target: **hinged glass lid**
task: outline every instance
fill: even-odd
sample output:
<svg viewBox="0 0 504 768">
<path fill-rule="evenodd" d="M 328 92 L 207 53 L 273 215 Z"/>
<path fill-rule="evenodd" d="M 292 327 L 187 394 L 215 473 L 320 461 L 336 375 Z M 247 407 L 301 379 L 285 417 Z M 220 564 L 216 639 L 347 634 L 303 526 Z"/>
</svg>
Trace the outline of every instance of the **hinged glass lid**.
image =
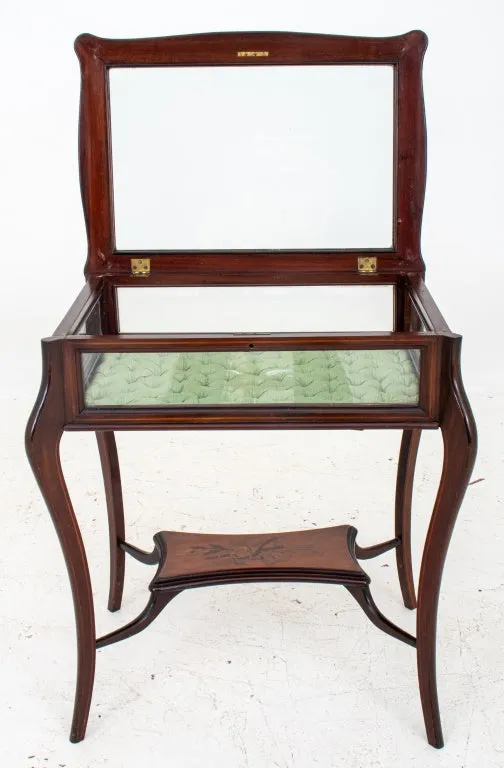
<svg viewBox="0 0 504 768">
<path fill-rule="evenodd" d="M 219 284 L 235 284 L 256 283 L 334 283 L 334 272 L 351 272 L 361 280 L 379 280 L 386 274 L 425 271 L 419 248 L 425 181 L 425 127 L 421 75 L 426 36 L 416 31 L 395 37 L 372 38 L 276 32 L 216 33 L 133 40 L 107 40 L 83 34 L 75 43 L 82 70 L 80 137 L 81 180 L 89 243 L 86 273 L 132 275 L 154 282 L 161 273 L 175 285 L 218 278 Z M 143 259 L 140 272 L 132 259 Z"/>
<path fill-rule="evenodd" d="M 392 66 L 234 66 L 212 67 L 120 68 L 109 71 L 116 245 L 119 250 L 364 249 L 387 249 L 393 246 L 393 218 L 394 70 Z"/>
</svg>

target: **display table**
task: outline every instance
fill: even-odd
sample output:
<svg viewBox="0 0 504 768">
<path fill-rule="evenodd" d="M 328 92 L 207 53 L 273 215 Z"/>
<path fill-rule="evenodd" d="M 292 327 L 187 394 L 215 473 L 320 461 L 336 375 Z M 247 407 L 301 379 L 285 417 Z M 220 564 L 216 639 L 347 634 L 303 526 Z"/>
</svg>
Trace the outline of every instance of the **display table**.
<svg viewBox="0 0 504 768">
<path fill-rule="evenodd" d="M 26 432 L 27 454 L 61 541 L 74 597 L 78 647 L 78 673 L 71 741 L 84 739 L 92 695 L 96 649 L 131 636 L 146 628 L 175 596 L 190 588 L 257 581 L 310 581 L 344 586 L 378 628 L 416 649 L 420 690 L 428 741 L 437 748 L 443 745 L 436 681 L 436 620 L 442 570 L 454 523 L 471 474 L 476 454 L 476 428 L 460 377 L 460 336 L 451 332 L 425 286 L 420 234 L 425 180 L 425 126 L 420 73 L 427 39 L 422 32 L 381 39 L 306 34 L 246 32 L 120 41 L 81 35 L 75 43 L 82 70 L 80 129 L 81 186 L 89 244 L 85 286 L 52 337 L 43 340 L 43 380 Z M 356 529 L 349 525 L 273 534 L 154 532 L 154 550 L 144 552 L 127 541 L 115 431 L 155 429 L 402 429 L 396 491 L 394 539 L 360 548 Z M 103 637 L 96 638 L 92 592 L 85 549 L 61 469 L 59 445 L 63 430 L 96 432 L 105 485 L 110 536 L 110 611 L 121 607 L 126 553 L 156 569 L 145 608 L 137 619 Z M 304 320 L 309 300 L 293 299 L 291 318 L 282 310 L 268 316 L 272 296 L 260 297 L 249 321 L 245 296 L 272 285 L 280 297 L 293 288 L 354 287 L 357 308 L 369 286 L 390 287 L 390 329 L 351 330 L 337 298 L 329 299 L 328 317 L 322 318 L 326 293 L 314 293 L 312 320 Z M 444 458 L 441 480 L 424 547 L 416 597 L 411 559 L 410 526 L 413 474 L 422 429 L 442 429 Z M 418 611 L 416 638 L 388 620 L 376 606 L 361 562 L 395 548 L 403 604 Z M 173 314 L 148 332 L 122 332 L 121 290 L 151 292 L 166 288 L 166 308 Z M 185 320 L 176 309 L 180 286 L 200 291 Z M 122 94 L 113 72 L 147 77 L 137 92 L 133 81 Z M 196 163 L 184 154 L 184 136 L 196 152 L 209 133 L 212 140 Z M 155 247 L 137 245 L 160 237 L 153 214 L 165 225 L 167 241 Z M 326 172 L 334 149 L 337 172 L 326 185 L 316 182 Z M 211 287 L 222 289 L 209 311 L 199 312 Z M 384 189 L 372 196 L 374 176 L 383 167 Z M 159 124 L 162 141 L 153 163 L 149 156 Z M 370 120 L 362 120 L 359 92 L 369 101 Z M 218 320 L 232 301 L 238 306 L 231 320 Z M 354 136 L 358 145 L 347 167 L 347 145 Z M 200 174 L 204 188 L 186 180 L 186 174 Z M 384 109 L 378 104 L 381 88 L 391 103 Z M 149 167 L 154 174 L 151 186 L 140 179 Z M 179 249 L 177 238 L 187 233 L 190 246 Z M 315 247 L 305 247 L 312 221 Z M 171 127 L 182 132 L 172 142 L 165 134 Z M 120 194 L 129 183 L 136 202 Z M 223 206 L 210 190 L 230 196 Z M 187 222 L 178 208 L 190 200 Z M 182 174 L 175 185 L 171 178 L 181 162 Z M 145 130 L 145 141 L 136 144 L 136 130 Z M 208 236 L 211 247 L 192 247 Z M 213 175 L 200 164 L 216 162 Z M 376 143 L 376 163 L 366 153 Z M 327 220 L 319 221 L 324 203 L 328 208 Z M 244 151 L 242 129 L 251 148 Z M 276 86 L 265 100 L 270 80 Z M 272 197 L 263 205 L 260 191 Z M 152 94 L 152 115 L 145 103 Z M 170 203 L 159 203 L 165 191 Z"/>
</svg>

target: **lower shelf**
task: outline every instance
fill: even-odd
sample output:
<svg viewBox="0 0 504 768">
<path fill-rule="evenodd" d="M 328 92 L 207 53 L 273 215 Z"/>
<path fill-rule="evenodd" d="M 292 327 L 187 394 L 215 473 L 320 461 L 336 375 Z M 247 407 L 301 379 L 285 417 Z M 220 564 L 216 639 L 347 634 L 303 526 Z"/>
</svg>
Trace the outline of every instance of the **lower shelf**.
<svg viewBox="0 0 504 768">
<path fill-rule="evenodd" d="M 154 536 L 155 547 L 152 553 L 147 553 L 125 542 L 120 543 L 123 549 L 141 562 L 159 565 L 156 574 L 150 585 L 151 596 L 145 610 L 129 624 L 97 640 L 97 647 L 102 647 L 134 635 L 146 628 L 172 599 L 185 589 L 207 586 L 250 582 L 285 581 L 301 581 L 343 585 L 356 600 L 372 622 L 383 631 L 410 645 L 416 646 L 416 639 L 388 620 L 375 605 L 369 587 L 370 579 L 357 560 L 376 556 L 400 543 L 396 539 L 364 549 L 356 545 L 357 530 L 353 526 L 343 525 L 328 528 L 269 534 L 198 534 L 181 532 L 163 531 Z"/>
<path fill-rule="evenodd" d="M 234 535 L 197 534 L 178 532 L 162 532 L 155 535 L 154 540 L 160 554 L 160 567 L 149 588 L 154 591 L 176 588 L 261 580 L 325 581 L 346 585 L 368 585 L 370 580 L 356 560 L 355 549 L 356 530 L 353 526 L 344 525 L 336 527 L 282 533 Z"/>
</svg>

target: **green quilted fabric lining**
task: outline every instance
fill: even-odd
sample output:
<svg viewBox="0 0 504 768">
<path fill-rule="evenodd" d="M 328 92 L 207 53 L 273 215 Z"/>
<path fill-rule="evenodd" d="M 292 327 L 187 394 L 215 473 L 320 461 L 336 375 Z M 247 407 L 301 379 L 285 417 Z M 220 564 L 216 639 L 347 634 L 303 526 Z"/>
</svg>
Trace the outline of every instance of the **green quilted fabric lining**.
<svg viewBox="0 0 504 768">
<path fill-rule="evenodd" d="M 85 391 L 86 406 L 214 405 L 219 404 L 417 404 L 419 391 L 418 376 L 408 350 L 313 350 L 295 351 L 123 353 L 102 353 Z"/>
</svg>

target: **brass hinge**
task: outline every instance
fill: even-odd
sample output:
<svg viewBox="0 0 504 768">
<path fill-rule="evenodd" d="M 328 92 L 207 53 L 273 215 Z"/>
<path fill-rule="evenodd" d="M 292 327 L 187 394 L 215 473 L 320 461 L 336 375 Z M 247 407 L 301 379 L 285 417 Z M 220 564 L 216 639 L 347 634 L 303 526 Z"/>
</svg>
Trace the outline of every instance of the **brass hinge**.
<svg viewBox="0 0 504 768">
<path fill-rule="evenodd" d="M 150 275 L 150 258 L 130 258 L 131 267 L 131 271 L 132 275 L 137 276 L 141 276 L 145 277 Z"/>
<path fill-rule="evenodd" d="M 377 270 L 377 257 L 358 257 L 358 272 L 362 274 L 366 274 L 375 273 Z"/>
</svg>

